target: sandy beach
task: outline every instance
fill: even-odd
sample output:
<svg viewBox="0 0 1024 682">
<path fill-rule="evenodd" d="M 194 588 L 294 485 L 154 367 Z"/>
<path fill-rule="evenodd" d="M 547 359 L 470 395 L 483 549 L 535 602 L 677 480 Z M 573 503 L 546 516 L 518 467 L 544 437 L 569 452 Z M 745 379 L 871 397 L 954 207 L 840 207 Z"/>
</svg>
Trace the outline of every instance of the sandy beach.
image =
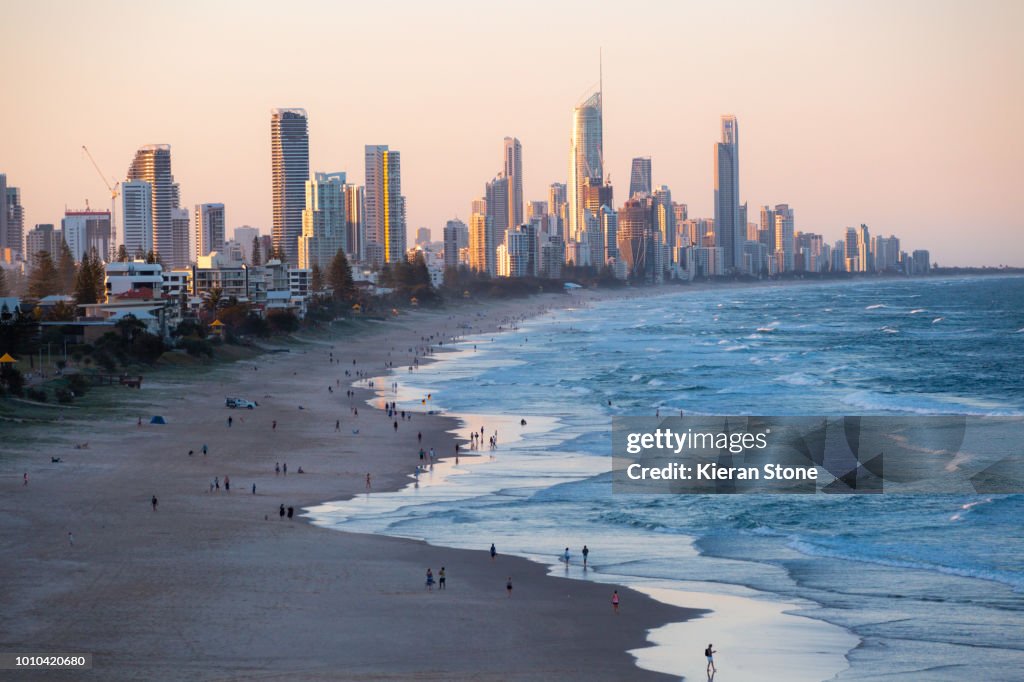
<svg viewBox="0 0 1024 682">
<path fill-rule="evenodd" d="M 366 476 L 371 475 L 371 494 L 404 486 L 419 460 L 417 434 L 442 457 L 454 454 L 454 419 L 422 414 L 395 421 L 364 404 L 374 393 L 361 385 L 346 396 L 356 372 L 379 377 L 389 362 L 407 372 L 418 348 L 462 332 L 468 324 L 481 331 L 571 300 L 550 294 L 526 300 L 409 313 L 349 338 L 307 340 L 284 351 L 219 367 L 191 381 L 164 381 L 159 374 L 127 399 L 138 401 L 138 415 L 114 421 L 90 420 L 68 409 L 62 422 L 36 427 L 40 438 L 4 443 L 0 466 L 0 600 L 4 605 L 0 642 L 3 652 L 94 654 L 91 673 L 60 673 L 69 679 L 139 680 L 166 679 L 445 679 L 670 679 L 636 667 L 629 650 L 645 647 L 647 630 L 699 614 L 623 589 L 620 615 L 611 613 L 611 586 L 546 576 L 545 567 L 522 559 L 434 547 L 419 542 L 339 532 L 316 527 L 298 517 L 304 507 L 367 493 Z M 425 589 L 425 569 L 446 567 L 447 590 Z M 230 394 L 259 402 L 255 410 L 227 410 L 223 399 Z M 281 505 L 295 509 L 295 518 L 279 517 Z M 13 679 L 39 679 L 40 672 L 24 672 Z M 164 416 L 167 425 L 148 424 L 152 415 Z M 510 599 L 504 587 L 510 575 L 515 586 Z M 288 474 L 275 474 L 275 465 L 287 463 Z"/>
</svg>

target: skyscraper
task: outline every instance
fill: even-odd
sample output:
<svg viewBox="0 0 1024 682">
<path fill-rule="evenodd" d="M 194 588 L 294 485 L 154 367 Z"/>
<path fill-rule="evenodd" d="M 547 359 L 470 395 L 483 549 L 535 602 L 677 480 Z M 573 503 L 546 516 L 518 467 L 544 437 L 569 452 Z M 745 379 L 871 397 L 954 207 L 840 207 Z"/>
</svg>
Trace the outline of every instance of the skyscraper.
<svg viewBox="0 0 1024 682">
<path fill-rule="evenodd" d="M 346 239 L 347 253 L 351 259 L 360 261 L 364 259 L 365 226 L 364 213 L 364 186 L 347 183 L 345 187 L 346 229 Z"/>
<path fill-rule="evenodd" d="M 774 209 L 776 242 L 774 246 L 775 252 L 781 260 L 779 264 L 779 272 L 791 272 L 795 269 L 794 218 L 794 211 L 786 204 L 777 204 Z"/>
<path fill-rule="evenodd" d="M 81 262 L 86 254 L 94 248 L 100 259 L 105 261 L 109 258 L 111 234 L 111 216 L 110 211 L 66 211 L 61 224 L 61 233 L 76 261 Z M 55 249 L 50 253 L 55 254 L 59 252 Z"/>
<path fill-rule="evenodd" d="M 472 202 L 469 233 L 470 269 L 493 276 L 497 274 L 495 232 L 488 213 L 487 200 L 482 198 Z"/>
<path fill-rule="evenodd" d="M 247 264 L 252 264 L 253 250 L 253 241 L 259 237 L 259 232 L 257 228 L 246 225 L 244 226 L 236 227 L 233 232 L 233 239 L 240 245 L 244 259 Z"/>
<path fill-rule="evenodd" d="M 382 248 L 372 250 L 380 255 L 382 262 L 392 263 L 404 260 L 406 247 L 406 215 L 405 198 L 401 194 L 400 152 L 389 150 L 388 145 L 365 145 L 365 212 L 367 241 Z"/>
<path fill-rule="evenodd" d="M 652 190 L 652 174 L 651 157 L 635 157 L 632 161 L 631 175 L 630 178 L 629 199 L 638 193 L 645 193 L 650 194 Z"/>
<path fill-rule="evenodd" d="M 738 125 L 736 117 L 732 115 L 724 115 L 721 120 L 722 134 L 722 141 L 715 144 L 715 224 L 716 246 L 724 249 L 725 269 L 739 271 L 743 264 L 743 257 L 742 245 L 745 239 L 746 225 L 741 223 L 739 212 L 739 195 Z"/>
<path fill-rule="evenodd" d="M 487 213 L 494 235 L 493 239 L 496 246 L 504 241 L 504 237 L 510 221 L 509 210 L 509 197 L 511 188 L 509 178 L 500 174 L 485 185 L 485 197 L 487 204 Z"/>
<path fill-rule="evenodd" d="M 570 162 L 568 190 L 568 238 L 576 241 L 580 232 L 586 229 L 584 184 L 589 178 L 591 186 L 603 185 L 603 114 L 602 93 L 600 89 L 574 108 L 572 133 L 570 147 Z"/>
<path fill-rule="evenodd" d="M 504 142 L 504 173 L 508 181 L 508 222 L 502 229 L 515 229 L 523 223 L 522 152 L 520 141 L 513 137 L 505 137 Z"/>
<path fill-rule="evenodd" d="M 148 182 L 151 188 L 150 206 L 151 210 L 151 227 L 150 248 L 168 263 L 176 259 L 172 215 L 173 209 L 178 208 L 179 191 L 173 177 L 171 163 L 171 146 L 166 144 L 154 144 L 141 147 L 137 152 L 128 170 L 127 178 L 129 182 L 142 180 Z M 187 264 L 188 256 L 187 250 L 184 257 Z"/>
<path fill-rule="evenodd" d="M 23 250 L 24 226 L 24 209 L 21 203 L 21 192 L 19 188 L 6 185 L 3 181 L 4 188 L 2 213 L 5 217 L 4 233 L 0 237 L 0 252 L 4 249 L 10 249 L 12 253 L 12 259 L 20 256 Z M 4 253 L 0 253 L 0 261 L 6 257 Z"/>
<path fill-rule="evenodd" d="M 667 245 L 670 249 L 674 249 L 676 245 L 675 238 L 675 212 L 670 189 L 667 185 L 663 185 L 652 193 L 653 203 L 653 213 L 654 229 L 661 234 L 661 243 Z"/>
<path fill-rule="evenodd" d="M 303 212 L 303 230 L 297 245 L 298 267 L 302 269 L 311 269 L 315 266 L 325 271 L 339 250 L 346 250 L 347 214 L 345 206 L 345 193 L 346 175 L 343 171 L 337 173 L 316 173 L 313 179 L 306 182 L 306 206 Z"/>
<path fill-rule="evenodd" d="M 551 217 L 552 227 L 549 232 L 559 237 L 564 241 L 567 235 L 568 216 L 567 205 L 567 186 L 563 183 L 553 183 L 549 186 L 548 203 L 549 213 Z"/>
<path fill-rule="evenodd" d="M 53 255 L 56 251 L 56 239 L 62 238 L 59 231 L 54 231 L 54 224 L 37 224 L 34 228 L 26 233 L 25 244 L 25 257 L 30 269 L 34 270 L 39 264 L 39 255 L 41 251 Z"/>
<path fill-rule="evenodd" d="M 273 211 L 272 235 L 274 247 L 285 255 L 286 259 L 293 264 L 297 262 L 297 249 L 298 239 L 302 232 L 302 214 L 305 207 L 305 183 L 310 177 L 309 162 L 308 118 L 305 110 L 300 108 L 278 108 L 272 110 L 271 125 Z"/>
<path fill-rule="evenodd" d="M 164 257 L 165 265 L 169 268 L 188 268 L 191 262 L 190 227 L 189 210 L 175 206 L 172 210 L 172 252 L 170 257 Z"/>
<path fill-rule="evenodd" d="M 144 256 L 154 249 L 153 232 L 152 185 L 144 180 L 125 181 L 121 186 L 122 200 L 122 219 L 124 244 L 130 258 Z"/>
<path fill-rule="evenodd" d="M 223 203 L 205 203 L 195 205 L 195 246 L 197 258 L 201 256 L 206 256 L 213 251 L 222 251 L 226 236 L 225 208 Z M 251 255 L 252 239 L 253 234 L 249 234 L 248 243 L 240 242 L 243 252 Z M 237 242 L 240 227 L 235 229 L 235 238 Z"/>
<path fill-rule="evenodd" d="M 445 268 L 454 268 L 458 267 L 460 261 L 459 257 L 461 248 L 466 248 L 469 244 L 469 231 L 467 226 L 461 220 L 455 219 L 447 221 L 443 231 L 444 247 L 444 258 Z"/>
<path fill-rule="evenodd" d="M 7 221 L 7 179 L 5 174 L 0 173 L 0 252 L 8 246 Z"/>
</svg>

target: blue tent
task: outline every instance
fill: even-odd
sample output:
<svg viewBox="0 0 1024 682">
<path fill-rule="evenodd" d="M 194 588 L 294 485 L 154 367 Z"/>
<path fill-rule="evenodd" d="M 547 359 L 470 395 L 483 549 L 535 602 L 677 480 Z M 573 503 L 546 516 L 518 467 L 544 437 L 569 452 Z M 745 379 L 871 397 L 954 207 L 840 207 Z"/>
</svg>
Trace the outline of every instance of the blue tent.
<svg viewBox="0 0 1024 682">
<path fill-rule="evenodd" d="M 158 415 L 152 417 L 149 424 L 157 424 L 166 425 L 166 421 L 165 421 L 164 417 Z"/>
</svg>

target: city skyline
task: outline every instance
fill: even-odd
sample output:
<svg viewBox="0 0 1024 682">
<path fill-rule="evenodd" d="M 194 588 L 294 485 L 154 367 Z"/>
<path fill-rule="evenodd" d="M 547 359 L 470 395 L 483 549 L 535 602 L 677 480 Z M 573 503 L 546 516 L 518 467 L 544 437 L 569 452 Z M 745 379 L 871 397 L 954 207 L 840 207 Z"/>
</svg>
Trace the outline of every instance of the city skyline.
<svg viewBox="0 0 1024 682">
<path fill-rule="evenodd" d="M 1019 219 L 1012 203 L 1024 147 L 1014 122 L 1024 116 L 1020 87 L 1024 69 L 1011 29 L 1024 14 L 1014 3 L 992 2 L 981 5 L 832 6 L 725 4 L 718 14 L 702 3 L 662 9 L 667 25 L 686 24 L 686 54 L 701 54 L 699 64 L 672 51 L 671 32 L 656 25 L 643 45 L 622 40 L 639 19 L 621 8 L 596 13 L 574 28 L 567 21 L 573 7 L 557 8 L 541 32 L 594 30 L 593 49 L 582 50 L 550 40 L 534 53 L 488 62 L 495 84 L 474 80 L 484 67 L 474 62 L 495 35 L 468 36 L 461 49 L 426 50 L 410 61 L 412 50 L 436 42 L 415 32 L 423 14 L 458 17 L 460 3 L 413 7 L 394 20 L 396 34 L 412 37 L 407 51 L 347 72 L 342 89 L 315 87 L 327 71 L 308 62 L 319 53 L 311 46 L 275 65 L 247 43 L 278 29 L 286 36 L 293 19 L 270 24 L 270 8 L 256 3 L 249 17 L 228 11 L 229 2 L 206 14 L 187 6 L 174 12 L 111 4 L 109 10 L 12 8 L 0 33 L 12 106 L 3 111 L 4 125 L 23 132 L 0 137 L 0 157 L 8 185 L 21 188 L 25 228 L 58 221 L 65 206 L 106 206 L 108 193 L 79 149 L 87 143 L 107 177 L 117 180 L 136 149 L 151 143 L 171 143 L 182 207 L 214 201 L 226 203 L 233 227 L 251 225 L 271 234 L 270 142 L 266 133 L 267 111 L 278 106 L 304 107 L 309 113 L 310 170 L 347 170 L 351 182 L 362 184 L 362 147 L 378 140 L 402 150 L 408 233 L 426 225 L 436 241 L 449 218 L 468 220 L 470 203 L 494 169 L 494 149 L 505 136 L 516 137 L 523 146 L 523 202 L 546 199 L 550 183 L 566 183 L 571 108 L 597 85 L 597 45 L 604 51 L 604 173 L 616 187 L 616 205 L 626 199 L 632 157 L 651 156 L 654 186 L 669 185 L 675 200 L 689 204 L 691 217 L 713 217 L 713 174 L 710 151 L 721 114 L 732 113 L 744 122 L 740 201 L 752 207 L 783 201 L 799 208 L 799 229 L 837 238 L 851 225 L 869 224 L 874 234 L 898 233 L 908 245 L 927 247 L 940 264 L 1020 264 L 1004 246 L 1019 243 Z M 135 40 L 130 24 L 155 18 L 195 38 L 232 22 L 223 50 L 140 56 L 144 63 L 168 68 L 178 97 L 150 97 L 156 86 L 122 79 L 99 89 L 106 64 Z M 728 54 L 713 43 L 714 22 L 726 15 L 746 42 Z M 784 26 L 793 40 L 787 49 L 754 36 L 755 26 L 765 34 Z M 92 26 L 110 38 L 84 54 L 74 51 Z M 346 7 L 353 20 L 384 21 L 385 11 L 365 7 Z M 371 37 L 354 30 L 342 52 L 351 59 Z M 510 81 L 521 86 L 511 105 L 499 105 Z M 41 55 L 32 70 L 18 69 L 30 53 Z M 523 16 L 541 16 L 541 6 L 526 3 Z M 201 13 L 209 21 L 205 29 L 190 21 Z M 988 239 L 963 240 L 983 228 Z M 911 33 L 901 28 L 926 17 Z M 956 50 L 936 50 L 946 40 Z"/>
</svg>

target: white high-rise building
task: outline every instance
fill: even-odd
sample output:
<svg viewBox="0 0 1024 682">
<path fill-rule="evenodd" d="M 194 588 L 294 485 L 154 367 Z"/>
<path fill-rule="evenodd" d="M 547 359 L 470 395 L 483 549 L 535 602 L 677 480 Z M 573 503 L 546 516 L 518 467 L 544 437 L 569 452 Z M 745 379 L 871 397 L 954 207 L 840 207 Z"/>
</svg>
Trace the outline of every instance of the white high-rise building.
<svg viewBox="0 0 1024 682">
<path fill-rule="evenodd" d="M 721 121 L 722 141 L 715 144 L 715 224 L 716 246 L 723 249 L 725 268 L 740 271 L 743 265 L 743 256 L 742 245 L 745 240 L 746 226 L 740 216 L 740 202 L 738 146 L 738 125 L 736 117 L 732 115 L 723 115 Z"/>
<path fill-rule="evenodd" d="M 124 244 L 129 257 L 144 256 L 154 249 L 153 234 L 152 185 L 144 180 L 125 181 L 121 186 L 122 202 L 122 217 Z"/>
<path fill-rule="evenodd" d="M 206 256 L 212 251 L 221 251 L 226 238 L 226 228 L 225 209 L 223 203 L 206 203 L 195 205 L 195 242 L 196 256 Z M 236 241 L 238 241 L 238 229 L 235 229 Z M 252 239 L 250 235 L 249 242 L 250 252 Z M 239 241 L 240 245 L 244 243 Z"/>
<path fill-rule="evenodd" d="M 101 260 L 105 261 L 109 260 L 111 236 L 111 215 L 109 211 L 66 211 L 61 223 L 61 232 L 76 262 L 81 262 L 91 249 L 95 249 L 97 254 Z"/>
<path fill-rule="evenodd" d="M 325 271 L 339 250 L 346 251 L 347 214 L 345 203 L 346 174 L 342 172 L 335 173 L 316 173 L 313 180 L 306 181 L 306 207 L 303 213 L 303 232 L 298 241 L 298 259 L 299 269 L 311 269 L 315 266 Z"/>
</svg>

